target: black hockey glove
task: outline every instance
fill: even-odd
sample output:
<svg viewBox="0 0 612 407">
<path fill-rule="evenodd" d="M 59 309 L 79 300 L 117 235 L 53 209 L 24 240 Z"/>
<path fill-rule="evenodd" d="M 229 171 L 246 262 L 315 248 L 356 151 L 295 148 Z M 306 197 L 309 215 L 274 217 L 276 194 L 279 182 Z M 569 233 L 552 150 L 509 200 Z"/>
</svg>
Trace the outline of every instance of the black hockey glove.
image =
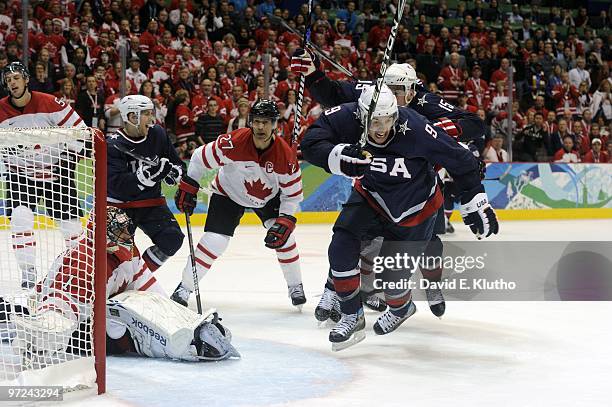
<svg viewBox="0 0 612 407">
<path fill-rule="evenodd" d="M 369 167 L 372 160 L 371 154 L 358 145 L 352 144 L 339 144 L 332 150 L 328 159 L 328 164 L 331 172 L 335 174 L 342 175 L 352 178 L 359 178 L 363 176 Z"/>
<path fill-rule="evenodd" d="M 170 171 L 166 177 L 164 178 L 164 182 L 168 185 L 172 186 L 176 185 L 179 181 L 181 177 L 183 172 L 183 168 L 179 165 L 173 164 Z"/>
<path fill-rule="evenodd" d="M 297 219 L 295 217 L 288 215 L 280 215 L 269 229 L 265 238 L 265 244 L 267 248 L 278 249 L 284 246 L 295 228 Z"/>
<path fill-rule="evenodd" d="M 488 202 L 487 196 L 482 185 L 480 185 L 462 194 L 460 212 L 464 222 L 478 238 L 479 240 L 492 234 L 497 234 L 499 230 L 499 224 L 495 212 Z"/>
<path fill-rule="evenodd" d="M 136 172 L 137 178 L 141 185 L 147 187 L 151 187 L 155 186 L 159 182 L 160 182 L 169 174 L 172 169 L 173 164 L 166 158 L 161 158 L 158 164 L 152 165 L 141 162 Z"/>
<path fill-rule="evenodd" d="M 200 186 L 198 182 L 187 175 L 184 175 L 181 179 L 179 186 L 175 195 L 175 203 L 177 208 L 180 211 L 190 215 L 192 214 L 197 204 L 197 194 L 199 190 Z"/>
</svg>

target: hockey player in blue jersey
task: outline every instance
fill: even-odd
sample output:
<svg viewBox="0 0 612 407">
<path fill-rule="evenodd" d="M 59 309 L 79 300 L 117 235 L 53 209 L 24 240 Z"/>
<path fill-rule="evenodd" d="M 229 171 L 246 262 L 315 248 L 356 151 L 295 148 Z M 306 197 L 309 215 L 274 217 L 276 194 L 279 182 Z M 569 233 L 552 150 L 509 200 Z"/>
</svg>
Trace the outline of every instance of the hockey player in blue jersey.
<svg viewBox="0 0 612 407">
<path fill-rule="evenodd" d="M 110 205 L 123 209 L 133 222 L 134 228 L 139 227 L 150 239 L 154 244 L 143 252 L 143 258 L 151 271 L 155 271 L 170 257 L 180 249 L 184 236 L 161 191 L 161 184 L 176 185 L 179 181 L 184 170 L 184 165 L 162 127 L 155 124 L 154 105 L 148 97 L 140 95 L 128 95 L 121 99 L 118 106 L 123 122 L 123 127 L 107 138 L 108 166 L 107 200 Z M 146 162 L 138 158 L 145 157 Z"/>
<path fill-rule="evenodd" d="M 498 223 L 480 181 L 478 161 L 467 148 L 457 143 L 443 130 L 435 127 L 423 116 L 408 108 L 398 107 L 395 96 L 387 86 L 383 84 L 368 132 L 367 152 L 357 145 L 374 91 L 374 86 L 366 86 L 357 102 L 348 103 L 328 109 L 307 131 L 300 147 L 306 160 L 334 174 L 343 175 L 354 179 L 353 189 L 334 226 L 332 239 L 328 252 L 334 287 L 340 299 L 341 319 L 328 335 L 334 351 L 343 349 L 363 339 L 365 324 L 361 299 L 359 295 L 360 275 L 358 264 L 361 243 L 365 236 L 382 236 L 386 242 L 400 242 L 409 255 L 417 255 L 423 252 L 432 236 L 436 214 L 443 201 L 434 165 L 441 165 L 453 176 L 461 193 L 461 211 L 464 221 L 479 239 L 498 232 Z M 381 335 L 394 331 L 416 311 L 409 288 L 387 288 L 384 292 L 389 307 L 374 323 L 374 333 Z M 382 283 L 395 281 L 413 270 L 390 268 L 382 272 Z M 381 256 L 393 256 L 397 253 L 392 244 L 382 248 Z"/>
<path fill-rule="evenodd" d="M 413 67 L 408 64 L 392 64 L 386 71 L 384 81 L 395 94 L 398 106 L 409 106 L 443 129 L 450 135 L 462 142 L 470 143 L 473 152 L 477 155 L 484 145 L 485 124 L 477 115 L 455 107 L 436 94 L 428 92 L 421 84 Z M 319 62 L 315 62 L 305 50 L 296 50 L 291 62 L 291 69 L 306 76 L 306 86 L 315 100 L 326 106 L 334 106 L 344 103 L 356 101 L 364 88 L 373 82 L 367 81 L 335 81 L 326 77 L 324 73 L 316 68 Z M 386 305 L 376 294 L 372 286 L 371 258 L 375 256 L 383 241 L 369 236 L 364 242 L 361 254 L 361 268 L 363 273 L 362 294 L 365 303 L 369 308 L 379 311 L 385 311 Z M 340 318 L 337 309 L 337 299 L 333 289 L 330 272 L 320 301 L 315 311 L 315 317 L 321 322 L 329 318 L 336 321 Z M 443 207 L 441 207 L 432 239 L 427 249 L 427 254 L 433 256 L 442 256 L 443 245 L 438 235 L 445 232 L 446 224 Z M 431 286 L 425 290 L 430 309 L 434 315 L 441 317 L 445 311 L 445 301 L 441 290 L 437 287 Z M 423 276 L 432 282 L 440 281 L 442 274 L 442 267 L 432 269 L 421 269 Z M 481 170 L 485 165 L 480 161 Z"/>
</svg>

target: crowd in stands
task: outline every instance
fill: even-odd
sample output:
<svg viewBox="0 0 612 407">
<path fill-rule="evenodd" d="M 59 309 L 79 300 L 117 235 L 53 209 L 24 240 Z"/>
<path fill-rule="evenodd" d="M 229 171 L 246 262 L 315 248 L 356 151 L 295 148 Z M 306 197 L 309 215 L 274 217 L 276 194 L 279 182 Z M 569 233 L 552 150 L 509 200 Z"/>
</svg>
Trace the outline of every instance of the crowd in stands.
<svg viewBox="0 0 612 407">
<path fill-rule="evenodd" d="M 288 68 L 292 52 L 299 47 L 301 37 L 277 24 L 280 17 L 299 32 L 311 21 L 311 41 L 360 79 L 374 79 L 379 70 L 398 0 L 317 0 L 309 21 L 307 6 L 300 1 L 278 0 L 138 0 L 30 1 L 27 7 L 30 89 L 52 93 L 74 105 L 86 123 L 112 133 L 122 124 L 117 106 L 123 70 L 126 74 L 125 92 L 145 94 L 155 102 L 157 119 L 172 136 L 181 155 L 187 159 L 194 148 L 224 132 L 247 125 L 248 110 L 256 100 L 265 96 L 275 99 L 280 107 L 279 135 L 289 139 L 293 128 L 298 80 Z M 541 0 L 511 4 L 505 0 L 475 1 L 439 0 L 408 1 L 392 54 L 393 61 L 412 64 L 431 92 L 438 92 L 455 105 L 478 113 L 488 124 L 487 145 L 483 153 L 488 161 L 509 161 L 509 140 L 513 161 L 612 162 L 612 100 L 610 3 Z M 0 0 L 0 68 L 24 56 L 22 1 Z M 302 133 L 324 110 L 307 95 L 303 107 Z M 331 79 L 349 79 L 330 64 L 322 64 Z M 512 106 L 509 110 L 508 72 L 512 71 Z M 269 78 L 264 78 L 264 54 L 270 57 Z M 126 50 L 127 66 L 121 65 L 120 46 Z"/>
</svg>

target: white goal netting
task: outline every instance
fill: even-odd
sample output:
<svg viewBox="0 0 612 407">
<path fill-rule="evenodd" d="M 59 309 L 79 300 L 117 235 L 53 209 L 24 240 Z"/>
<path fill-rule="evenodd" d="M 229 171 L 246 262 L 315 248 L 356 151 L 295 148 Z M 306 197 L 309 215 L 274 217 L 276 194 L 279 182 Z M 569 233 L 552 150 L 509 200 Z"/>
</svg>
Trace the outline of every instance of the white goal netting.
<svg viewBox="0 0 612 407">
<path fill-rule="evenodd" d="M 0 129 L 0 385 L 61 385 L 67 390 L 85 386 L 95 386 L 96 379 L 93 330 L 95 294 L 94 283 L 96 228 L 95 216 L 96 196 L 104 204 L 105 199 L 96 188 L 96 177 L 105 176 L 105 172 L 96 171 L 96 148 L 100 137 L 95 131 L 88 129 L 58 128 L 39 129 Z"/>
</svg>

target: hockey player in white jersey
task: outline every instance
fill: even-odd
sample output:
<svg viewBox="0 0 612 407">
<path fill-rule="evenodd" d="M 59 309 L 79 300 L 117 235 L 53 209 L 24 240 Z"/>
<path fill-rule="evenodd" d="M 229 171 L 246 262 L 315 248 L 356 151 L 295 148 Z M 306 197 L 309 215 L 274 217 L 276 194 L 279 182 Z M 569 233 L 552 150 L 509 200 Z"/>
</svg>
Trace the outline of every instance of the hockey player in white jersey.
<svg viewBox="0 0 612 407">
<path fill-rule="evenodd" d="M 7 171 L 7 195 L 5 199 L 5 211 L 11 220 L 12 242 L 17 261 L 22 273 L 22 287 L 29 288 L 33 286 L 36 280 L 35 260 L 36 256 L 36 239 L 34 233 L 34 212 L 39 201 L 43 200 L 47 214 L 58 222 L 67 247 L 77 244 L 82 234 L 82 227 L 79 219 L 82 214 L 78 204 L 77 193 L 74 183 L 74 172 L 79 156 L 83 156 L 84 142 L 70 142 L 44 146 L 34 151 L 29 147 L 15 146 L 0 149 L 0 159 Z M 34 91 L 30 92 L 28 88 L 29 76 L 27 68 L 20 62 L 13 62 L 5 67 L 1 73 L 0 84 L 9 95 L 0 100 L 0 128 L 86 127 L 83 121 L 68 103 L 52 95 Z"/>
<path fill-rule="evenodd" d="M 295 214 L 303 198 L 300 168 L 295 153 L 283 139 L 274 135 L 277 121 L 280 115 L 276 104 L 269 100 L 259 100 L 250 111 L 249 127 L 235 130 L 227 134 L 220 135 L 217 140 L 195 150 L 185 176 L 181 180 L 175 199 L 177 208 L 183 212 L 191 214 L 196 205 L 196 200 L 199 184 L 205 169 L 220 168 L 212 185 L 213 193 L 210 199 L 204 234 L 197 245 L 195 259 L 198 278 L 202 278 L 211 267 L 214 261 L 225 251 L 246 208 L 252 208 L 268 230 L 265 240 L 265 246 L 274 250 L 286 281 L 292 304 L 300 309 L 306 300 L 302 284 L 298 250 L 293 233 L 296 222 Z M 188 261 L 183 273 L 183 279 L 171 297 L 176 301 L 186 306 L 194 284 L 191 262 Z"/>
<path fill-rule="evenodd" d="M 220 360 L 240 356 L 230 343 L 231 335 L 228 329 L 222 325 L 214 309 L 207 310 L 202 316 L 171 301 L 158 284 L 134 245 L 130 218 L 120 209 L 108 206 L 107 219 L 107 353 L 114 354 L 132 352 L 149 357 L 160 357 L 187 361 L 210 360 Z M 85 276 L 93 271 L 92 239 L 84 238 L 77 247 L 69 250 L 57 259 L 46 278 L 36 286 L 37 308 L 32 310 L 9 306 L 1 300 L 1 316 L 15 325 L 16 337 L 11 344 L 18 353 L 24 353 L 35 364 L 43 365 L 57 359 L 65 360 L 67 356 L 63 355 L 83 346 L 75 346 L 74 341 L 84 339 L 76 334 L 77 327 L 87 322 L 91 315 L 93 289 L 91 279 Z M 24 352 L 29 344 L 29 352 Z"/>
</svg>

